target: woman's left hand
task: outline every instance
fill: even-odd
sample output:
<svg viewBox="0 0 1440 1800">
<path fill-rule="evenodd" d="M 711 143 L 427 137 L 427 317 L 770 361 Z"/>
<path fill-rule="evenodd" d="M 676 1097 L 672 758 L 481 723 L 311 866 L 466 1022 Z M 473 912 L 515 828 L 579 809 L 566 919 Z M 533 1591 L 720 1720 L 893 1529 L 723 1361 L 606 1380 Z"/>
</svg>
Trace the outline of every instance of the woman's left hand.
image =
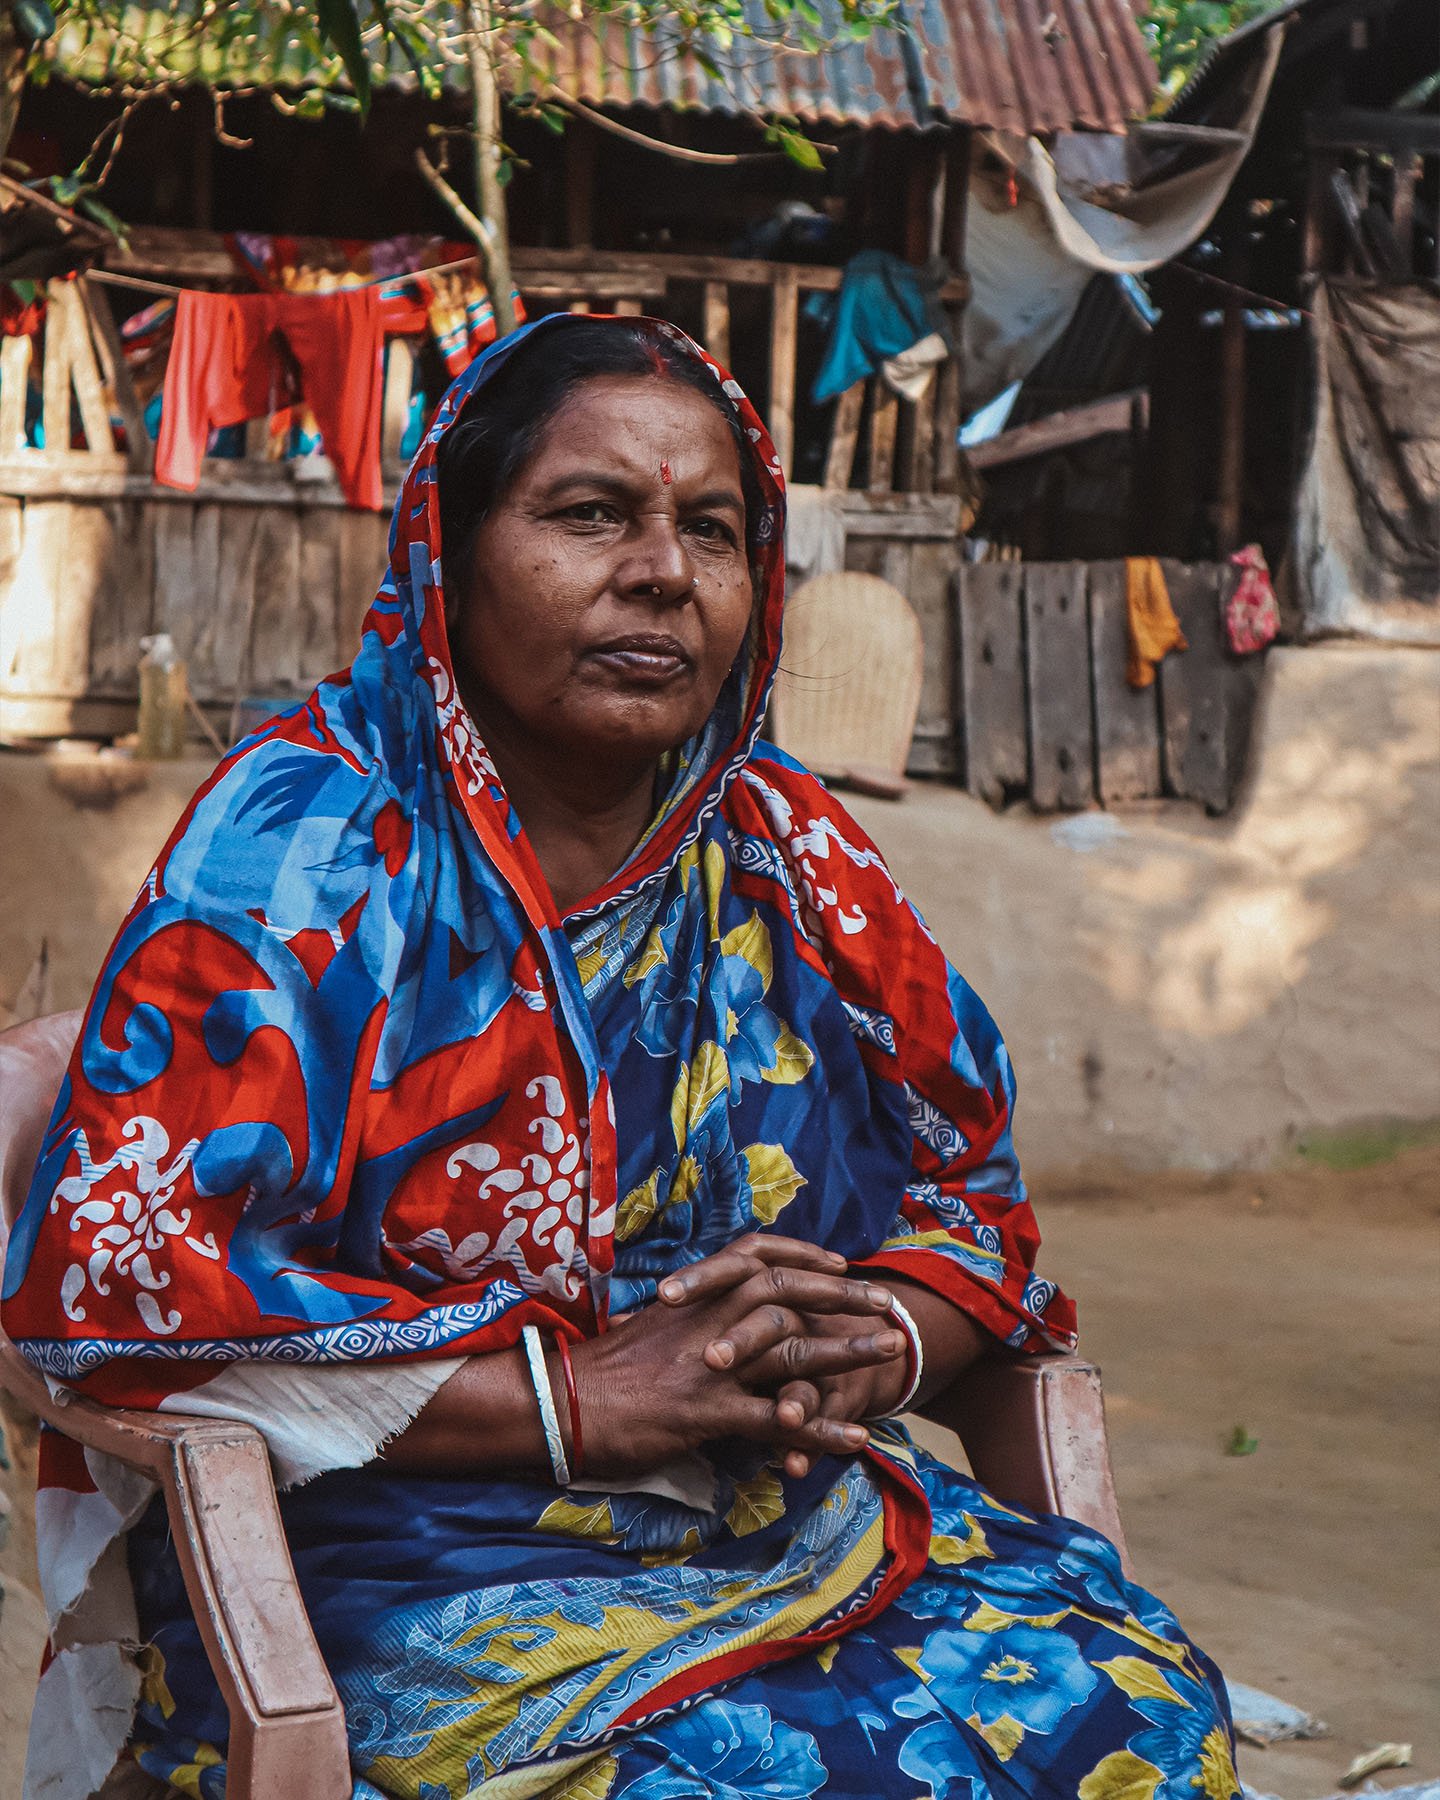
<svg viewBox="0 0 1440 1800">
<path fill-rule="evenodd" d="M 861 1422 L 886 1415 L 899 1403 L 907 1384 L 909 1365 L 904 1350 L 898 1356 L 866 1367 L 806 1378 L 786 1379 L 785 1363 L 773 1353 L 745 1370 L 745 1375 L 763 1385 L 778 1380 L 777 1400 L 781 1409 L 792 1409 L 797 1420 L 807 1422 L 818 1417 L 843 1422 Z M 801 1314 L 808 1332 L 817 1338 L 844 1334 L 859 1323 L 839 1316 L 827 1321 L 815 1315 Z M 785 1473 L 798 1477 L 808 1473 L 815 1460 L 810 1453 L 791 1449 L 784 1457 Z"/>
<path fill-rule="evenodd" d="M 864 1366 L 842 1366 L 842 1352 L 848 1340 L 875 1332 L 876 1320 L 835 1313 L 818 1314 L 795 1310 L 804 1332 L 778 1336 L 768 1318 L 755 1315 L 706 1348 L 705 1359 L 713 1369 L 734 1369 L 751 1389 L 775 1394 L 780 1421 L 795 1430 L 818 1418 L 856 1424 L 890 1414 L 905 1393 L 909 1369 L 906 1348 L 883 1360 L 868 1359 Z M 924 1344 L 924 1378 L 915 1403 L 938 1391 L 995 1343 L 966 1312 L 933 1291 L 885 1272 L 885 1284 L 902 1294 Z M 746 1247 L 757 1241 L 749 1238 L 661 1282 L 660 1299 L 673 1307 L 737 1286 L 750 1270 Z M 817 1458 L 810 1452 L 792 1449 L 784 1454 L 785 1473 L 798 1477 L 807 1474 Z M 863 1265 L 852 1265 L 851 1274 L 863 1272 Z"/>
</svg>

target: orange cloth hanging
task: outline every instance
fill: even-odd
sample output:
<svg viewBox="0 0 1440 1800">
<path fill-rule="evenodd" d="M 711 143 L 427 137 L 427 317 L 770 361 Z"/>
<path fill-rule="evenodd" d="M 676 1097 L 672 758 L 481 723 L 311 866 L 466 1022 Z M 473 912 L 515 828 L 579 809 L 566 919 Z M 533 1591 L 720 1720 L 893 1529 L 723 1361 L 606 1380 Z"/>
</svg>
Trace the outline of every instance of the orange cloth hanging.
<svg viewBox="0 0 1440 1800">
<path fill-rule="evenodd" d="M 1126 679 L 1135 689 L 1153 685 L 1156 665 L 1172 650 L 1184 651 L 1188 645 L 1172 605 L 1159 560 L 1154 557 L 1126 558 L 1126 589 L 1129 643 Z"/>
<path fill-rule="evenodd" d="M 210 430 L 267 413 L 278 373 L 274 334 L 284 337 L 298 364 L 304 396 L 319 426 L 323 446 L 350 505 L 377 511 L 383 500 L 380 454 L 383 343 L 378 289 L 366 286 L 319 295 L 272 294 L 241 296 L 186 291 L 180 295 L 165 387 L 155 478 L 164 485 L 194 490 Z"/>
</svg>

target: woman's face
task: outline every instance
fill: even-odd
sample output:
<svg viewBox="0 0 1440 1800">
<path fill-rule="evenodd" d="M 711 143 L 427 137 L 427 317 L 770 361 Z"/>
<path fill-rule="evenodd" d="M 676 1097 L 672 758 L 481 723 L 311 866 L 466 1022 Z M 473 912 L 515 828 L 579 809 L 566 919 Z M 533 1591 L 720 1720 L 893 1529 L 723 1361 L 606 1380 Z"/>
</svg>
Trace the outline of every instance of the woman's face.
<svg viewBox="0 0 1440 1800">
<path fill-rule="evenodd" d="M 738 453 L 734 437 L 717 408 L 688 386 L 665 378 L 605 376 L 579 384 L 547 426 L 538 447 L 476 534 L 452 644 L 463 688 L 482 729 L 514 752 L 582 756 L 617 774 L 634 772 L 693 735 L 707 719 L 747 632 L 753 606 Z"/>
</svg>

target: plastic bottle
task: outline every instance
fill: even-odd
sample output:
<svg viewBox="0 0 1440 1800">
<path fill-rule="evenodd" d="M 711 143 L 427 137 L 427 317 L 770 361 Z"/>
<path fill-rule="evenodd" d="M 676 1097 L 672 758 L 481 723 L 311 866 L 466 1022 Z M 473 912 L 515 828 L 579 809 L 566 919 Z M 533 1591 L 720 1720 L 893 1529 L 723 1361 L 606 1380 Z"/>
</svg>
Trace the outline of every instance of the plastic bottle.
<svg viewBox="0 0 1440 1800">
<path fill-rule="evenodd" d="M 187 717 L 187 680 L 185 664 L 178 658 L 172 637 L 164 632 L 140 639 L 138 740 L 136 754 L 143 760 L 175 760 L 184 755 Z"/>
</svg>

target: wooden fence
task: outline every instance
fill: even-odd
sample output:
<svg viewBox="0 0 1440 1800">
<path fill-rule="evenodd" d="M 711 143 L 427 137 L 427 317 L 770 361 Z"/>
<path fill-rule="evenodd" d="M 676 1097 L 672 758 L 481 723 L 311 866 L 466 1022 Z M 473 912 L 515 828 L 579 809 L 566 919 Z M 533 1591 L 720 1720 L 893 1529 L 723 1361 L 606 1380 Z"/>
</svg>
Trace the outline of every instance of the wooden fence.
<svg viewBox="0 0 1440 1800">
<path fill-rule="evenodd" d="M 187 666 L 192 691 L 224 733 L 232 706 L 247 694 L 282 700 L 302 694 L 322 675 L 349 664 L 358 642 L 359 624 L 385 570 L 387 519 L 331 504 L 308 504 L 292 483 L 278 480 L 267 504 L 178 494 L 162 500 L 128 496 L 79 498 L 0 496 L 0 735 L 13 737 L 110 736 L 134 729 L 139 638 L 152 632 L 169 632 Z"/>
<path fill-rule="evenodd" d="M 1027 796 L 1041 809 L 1068 809 L 1165 795 L 1193 799 L 1218 812 L 1230 805 L 1244 767 L 1261 657 L 1235 659 L 1223 645 L 1222 604 L 1233 569 L 1165 562 L 1166 580 L 1190 648 L 1166 659 L 1152 688 L 1133 690 L 1125 680 L 1127 634 L 1123 562 L 963 564 L 953 498 L 855 495 L 844 509 L 844 566 L 884 577 L 907 594 L 919 617 L 927 651 L 922 700 L 909 766 L 912 774 L 953 778 L 994 805 Z M 223 733 L 234 706 L 251 695 L 283 703 L 351 659 L 386 557 L 386 519 L 307 497 L 277 469 L 268 496 L 247 480 L 242 501 L 214 492 L 160 499 L 119 492 L 77 497 L 0 495 L 0 737 L 113 736 L 134 729 L 139 638 L 168 631 L 187 665 L 193 691 Z"/>
<path fill-rule="evenodd" d="M 1243 774 L 1263 657 L 1234 657 L 1225 644 L 1222 609 L 1237 571 L 1226 564 L 1186 564 L 1165 560 L 1162 567 L 1189 649 L 1166 657 L 1152 686 L 1136 690 L 1126 682 L 1128 638 L 1124 562 L 961 564 L 952 580 L 959 755 L 965 786 L 994 805 L 1027 795 L 1041 810 L 1082 808 L 1163 795 L 1197 800 L 1216 813 L 1230 807 Z"/>
</svg>

